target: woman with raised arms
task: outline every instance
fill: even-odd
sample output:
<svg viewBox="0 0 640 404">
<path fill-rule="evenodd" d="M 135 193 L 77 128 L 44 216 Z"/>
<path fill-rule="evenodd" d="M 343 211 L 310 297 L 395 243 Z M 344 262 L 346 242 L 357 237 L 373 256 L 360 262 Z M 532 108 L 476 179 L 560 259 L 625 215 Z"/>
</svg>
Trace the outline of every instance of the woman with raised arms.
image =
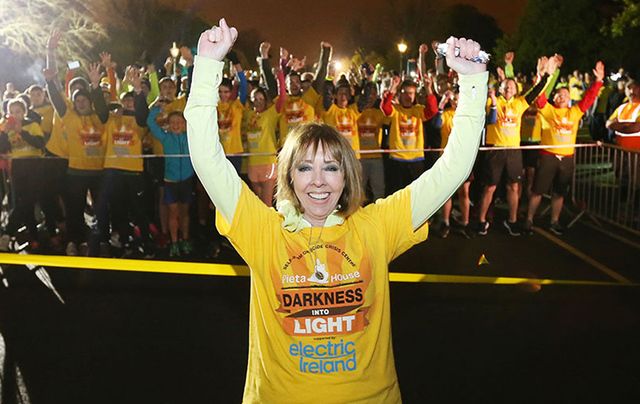
<svg viewBox="0 0 640 404">
<path fill-rule="evenodd" d="M 412 246 L 426 240 L 428 229 L 427 221 L 467 178 L 475 159 L 485 118 L 487 87 L 486 65 L 469 61 L 480 51 L 480 46 L 472 40 L 448 38 L 447 64 L 460 75 L 460 97 L 449 142 L 439 161 L 408 187 L 362 208 L 363 193 L 359 163 L 351 147 L 336 130 L 326 125 L 312 124 L 296 128 L 288 137 L 278 157 L 277 210 L 267 207 L 241 180 L 225 155 L 219 140 L 217 122 L 218 86 L 222 79 L 223 59 L 237 38 L 237 31 L 221 19 L 219 25 L 202 33 L 199 41 L 190 96 L 185 113 L 187 119 L 190 154 L 196 172 L 217 209 L 216 226 L 228 238 L 251 269 L 251 283 L 249 359 L 243 402 L 345 403 L 368 402 L 399 403 L 401 399 L 392 350 L 388 263 Z"/>
</svg>

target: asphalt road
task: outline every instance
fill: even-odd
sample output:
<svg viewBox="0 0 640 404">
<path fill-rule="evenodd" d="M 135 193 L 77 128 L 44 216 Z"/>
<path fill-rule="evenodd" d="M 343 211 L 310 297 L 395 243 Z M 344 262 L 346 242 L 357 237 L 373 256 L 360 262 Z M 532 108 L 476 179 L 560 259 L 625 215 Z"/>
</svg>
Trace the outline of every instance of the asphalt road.
<svg viewBox="0 0 640 404">
<path fill-rule="evenodd" d="M 0 330 L 5 337 L 8 359 L 18 363 L 33 403 L 221 403 L 241 401 L 247 358 L 249 279 L 58 269 L 48 269 L 66 304 L 62 305 L 23 267 L 3 267 L 12 287 L 0 290 Z M 526 285 L 393 283 L 391 287 L 395 357 L 404 401 L 408 403 L 513 402 L 613 403 L 640 402 L 640 288 L 634 286 L 545 285 L 540 289 Z M 511 238 L 494 225 L 487 237 L 466 240 L 454 234 L 443 240 L 434 235 L 393 262 L 391 271 L 438 274 L 640 283 L 640 248 L 602 234 L 584 221 L 558 240 L 542 230 L 529 237 Z M 220 260 L 235 263 L 239 258 L 227 250 Z M 5 372 L 3 403 L 10 403 Z M 483 253 L 489 264 L 477 265 Z"/>
</svg>

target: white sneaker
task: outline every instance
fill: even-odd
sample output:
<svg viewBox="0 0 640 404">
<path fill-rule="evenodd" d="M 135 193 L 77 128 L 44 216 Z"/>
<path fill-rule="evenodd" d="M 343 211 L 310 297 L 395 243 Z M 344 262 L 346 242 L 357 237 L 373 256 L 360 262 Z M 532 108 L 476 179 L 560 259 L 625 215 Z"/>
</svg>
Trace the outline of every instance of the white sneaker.
<svg viewBox="0 0 640 404">
<path fill-rule="evenodd" d="M 66 251 L 66 255 L 71 256 L 77 256 L 78 254 L 78 250 L 76 244 L 73 242 L 68 242 L 66 248 L 65 253 Z"/>
</svg>

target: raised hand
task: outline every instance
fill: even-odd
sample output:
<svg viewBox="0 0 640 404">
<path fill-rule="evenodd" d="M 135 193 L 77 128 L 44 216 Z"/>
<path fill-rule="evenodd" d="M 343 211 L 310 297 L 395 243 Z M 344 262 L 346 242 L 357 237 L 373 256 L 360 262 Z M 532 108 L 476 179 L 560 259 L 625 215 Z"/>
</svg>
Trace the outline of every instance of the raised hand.
<svg viewBox="0 0 640 404">
<path fill-rule="evenodd" d="M 219 61 L 223 61 L 229 50 L 230 50 L 237 38 L 238 32 L 236 28 L 228 26 L 226 21 L 223 17 L 219 22 L 219 27 L 215 26 L 201 34 L 198 44 L 198 55 Z"/>
<path fill-rule="evenodd" d="M 562 66 L 564 60 L 563 56 L 559 54 L 555 54 L 554 57 L 556 60 L 558 68 Z"/>
<path fill-rule="evenodd" d="M 448 66 L 459 74 L 465 75 L 479 73 L 486 71 L 486 64 L 473 62 L 468 59 L 478 56 L 481 48 L 478 43 L 470 39 L 450 37 L 446 42 L 448 46 L 446 61 Z M 459 48 L 458 56 L 455 55 L 455 48 Z"/>
<path fill-rule="evenodd" d="M 605 76 L 605 66 L 603 62 L 599 60 L 596 64 L 594 70 L 593 68 L 593 73 L 596 78 L 596 81 L 603 81 Z"/>
<path fill-rule="evenodd" d="M 419 53 L 421 54 L 425 54 L 427 53 L 429 48 L 428 45 L 427 45 L 423 43 L 419 47 Z"/>
<path fill-rule="evenodd" d="M 268 42 L 262 42 L 259 47 L 259 49 L 260 57 L 263 59 L 268 59 L 269 57 L 269 51 L 271 47 L 271 44 Z"/>
<path fill-rule="evenodd" d="M 290 56 L 290 55 L 287 49 L 282 47 L 280 47 L 280 52 L 279 52 L 281 61 L 282 60 L 289 60 Z"/>
<path fill-rule="evenodd" d="M 542 56 L 538 58 L 536 67 L 537 75 L 540 76 L 544 74 L 546 72 L 548 72 L 548 68 L 549 58 L 545 56 Z"/>
<path fill-rule="evenodd" d="M 512 51 L 508 52 L 506 52 L 504 58 L 505 64 L 512 64 L 515 56 L 515 53 Z"/>
<path fill-rule="evenodd" d="M 62 33 L 57 29 L 53 29 L 47 41 L 47 49 L 56 49 L 59 45 L 60 40 L 62 36 Z"/>
<path fill-rule="evenodd" d="M 501 68 L 503 67 L 498 66 L 496 69 L 497 74 L 500 82 L 504 81 L 506 79 L 506 75 L 505 74 L 504 69 Z"/>
<path fill-rule="evenodd" d="M 553 75 L 559 67 L 558 63 L 558 59 L 554 56 L 548 58 L 546 66 L 546 74 Z M 545 71 L 542 71 L 543 74 Z M 540 70 L 539 73 L 540 75 Z"/>
<path fill-rule="evenodd" d="M 391 82 L 390 86 L 389 91 L 393 94 L 397 93 L 397 91 L 400 85 L 402 80 L 400 76 L 395 75 L 391 78 Z"/>
<path fill-rule="evenodd" d="M 135 92 L 138 93 L 142 90 L 142 84 L 141 86 L 142 78 L 142 72 L 137 68 L 132 68 L 130 71 L 130 80 Z"/>
<path fill-rule="evenodd" d="M 488 97 L 492 100 L 492 104 L 493 106 L 497 105 L 496 91 L 495 88 L 491 87 L 488 91 Z"/>
<path fill-rule="evenodd" d="M 105 69 L 114 68 L 115 68 L 116 65 L 112 60 L 111 54 L 107 52 L 101 52 L 99 56 L 100 56 L 102 65 Z"/>
<path fill-rule="evenodd" d="M 100 64 L 98 63 L 91 63 L 88 68 L 87 73 L 91 83 L 92 87 L 95 88 L 99 87 L 100 80 L 102 76 L 100 70 Z"/>
</svg>

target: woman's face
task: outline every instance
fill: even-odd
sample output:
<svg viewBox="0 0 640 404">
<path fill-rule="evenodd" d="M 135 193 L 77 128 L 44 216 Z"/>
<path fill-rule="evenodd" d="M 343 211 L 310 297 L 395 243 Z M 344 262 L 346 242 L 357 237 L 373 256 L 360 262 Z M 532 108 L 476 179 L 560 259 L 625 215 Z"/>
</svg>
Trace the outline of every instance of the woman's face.
<svg viewBox="0 0 640 404">
<path fill-rule="evenodd" d="M 221 85 L 220 87 L 219 85 L 219 96 L 220 102 L 221 102 L 225 103 L 229 101 L 231 97 L 231 90 L 229 87 Z"/>
<path fill-rule="evenodd" d="M 314 226 L 323 226 L 326 219 L 337 207 L 339 199 L 342 194 L 345 184 L 344 173 L 339 163 L 323 151 L 322 144 L 319 144 L 314 156 L 310 146 L 302 161 L 292 168 L 292 178 L 294 191 L 304 211 L 303 217 Z"/>
<path fill-rule="evenodd" d="M 257 91 L 256 91 L 254 92 L 253 93 L 253 100 L 254 109 L 258 112 L 263 112 L 266 108 L 266 101 L 264 96 L 261 92 Z"/>
</svg>

